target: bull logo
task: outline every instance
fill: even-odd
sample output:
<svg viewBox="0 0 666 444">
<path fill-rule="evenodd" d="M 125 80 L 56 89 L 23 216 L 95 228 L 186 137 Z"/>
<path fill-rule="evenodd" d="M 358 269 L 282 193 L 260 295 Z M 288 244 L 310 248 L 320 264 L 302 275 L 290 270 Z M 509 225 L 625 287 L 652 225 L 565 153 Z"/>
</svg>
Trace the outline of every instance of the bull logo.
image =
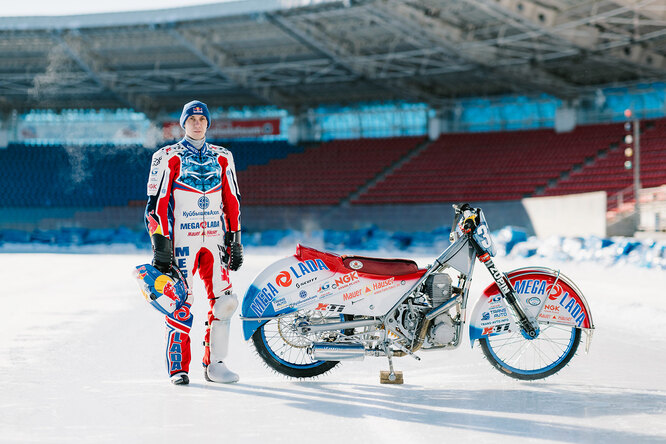
<svg viewBox="0 0 666 444">
<path fill-rule="evenodd" d="M 174 302 L 178 302 L 178 298 L 175 292 L 175 288 L 172 282 L 170 281 L 165 284 L 162 293 Z"/>
</svg>

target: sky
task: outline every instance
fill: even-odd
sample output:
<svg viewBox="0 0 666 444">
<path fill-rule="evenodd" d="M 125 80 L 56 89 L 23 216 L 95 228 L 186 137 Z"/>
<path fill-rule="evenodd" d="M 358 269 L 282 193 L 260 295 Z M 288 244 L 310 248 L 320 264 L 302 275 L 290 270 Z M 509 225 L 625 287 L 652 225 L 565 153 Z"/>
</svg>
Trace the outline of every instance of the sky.
<svg viewBox="0 0 666 444">
<path fill-rule="evenodd" d="M 142 0 L 138 2 L 134 0 L 95 1 L 85 0 L 64 0 L 56 2 L 52 0 L 33 0 L 29 2 L 6 1 L 0 9 L 0 17 L 17 16 L 54 16 L 88 14 L 110 12 L 162 9 L 216 3 L 231 0 Z"/>
</svg>

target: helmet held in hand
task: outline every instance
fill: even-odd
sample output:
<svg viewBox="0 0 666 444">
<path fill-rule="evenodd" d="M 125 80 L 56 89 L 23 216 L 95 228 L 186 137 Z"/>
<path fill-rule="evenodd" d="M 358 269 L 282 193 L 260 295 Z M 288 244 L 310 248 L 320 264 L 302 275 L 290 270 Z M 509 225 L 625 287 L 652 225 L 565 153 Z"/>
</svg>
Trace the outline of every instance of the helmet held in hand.
<svg viewBox="0 0 666 444">
<path fill-rule="evenodd" d="M 135 267 L 134 274 L 140 290 L 147 302 L 160 312 L 166 315 L 172 314 L 182 306 L 188 297 L 188 288 L 179 270 L 173 266 L 168 274 L 163 273 L 150 264 L 143 264 Z"/>
</svg>

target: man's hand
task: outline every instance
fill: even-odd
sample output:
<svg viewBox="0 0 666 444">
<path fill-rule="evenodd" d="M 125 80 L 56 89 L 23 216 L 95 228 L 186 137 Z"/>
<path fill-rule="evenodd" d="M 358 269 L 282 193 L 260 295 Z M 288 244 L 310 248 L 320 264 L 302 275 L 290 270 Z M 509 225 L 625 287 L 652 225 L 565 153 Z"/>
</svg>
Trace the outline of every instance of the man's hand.
<svg viewBox="0 0 666 444">
<path fill-rule="evenodd" d="M 232 232 L 229 231 L 225 233 L 224 241 L 227 248 L 229 257 L 229 261 L 228 265 L 230 270 L 237 271 L 241 266 L 243 262 L 243 249 L 240 240 L 240 231 L 236 231 Z"/>
<path fill-rule="evenodd" d="M 171 269 L 173 249 L 172 246 L 172 241 L 168 238 L 160 234 L 153 234 L 151 237 L 151 241 L 153 249 L 153 258 L 152 265 L 158 270 L 163 273 L 168 273 Z"/>
</svg>

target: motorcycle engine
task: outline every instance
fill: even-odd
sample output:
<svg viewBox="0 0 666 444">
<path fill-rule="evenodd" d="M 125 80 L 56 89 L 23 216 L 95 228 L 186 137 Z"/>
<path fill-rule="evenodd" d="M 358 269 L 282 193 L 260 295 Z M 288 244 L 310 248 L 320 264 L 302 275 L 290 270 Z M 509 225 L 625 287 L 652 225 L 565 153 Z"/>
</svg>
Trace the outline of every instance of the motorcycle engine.
<svg viewBox="0 0 666 444">
<path fill-rule="evenodd" d="M 427 277 L 425 285 L 426 294 L 430 296 L 433 308 L 437 307 L 450 298 L 452 293 L 452 279 L 447 273 L 435 273 Z"/>
<path fill-rule="evenodd" d="M 448 314 L 443 314 L 434 319 L 434 325 L 430 328 L 428 336 L 429 342 L 434 344 L 435 343 L 443 345 L 448 344 L 455 339 L 456 330 L 452 320 Z"/>
<path fill-rule="evenodd" d="M 426 293 L 430 296 L 433 308 L 436 308 L 451 298 L 452 292 L 452 279 L 447 273 L 437 273 L 430 276 L 426 279 L 425 286 Z M 440 315 L 433 320 L 428 332 L 428 342 L 433 345 L 446 345 L 453 341 L 456 335 L 456 329 L 454 322 L 449 314 L 445 312 Z"/>
</svg>

